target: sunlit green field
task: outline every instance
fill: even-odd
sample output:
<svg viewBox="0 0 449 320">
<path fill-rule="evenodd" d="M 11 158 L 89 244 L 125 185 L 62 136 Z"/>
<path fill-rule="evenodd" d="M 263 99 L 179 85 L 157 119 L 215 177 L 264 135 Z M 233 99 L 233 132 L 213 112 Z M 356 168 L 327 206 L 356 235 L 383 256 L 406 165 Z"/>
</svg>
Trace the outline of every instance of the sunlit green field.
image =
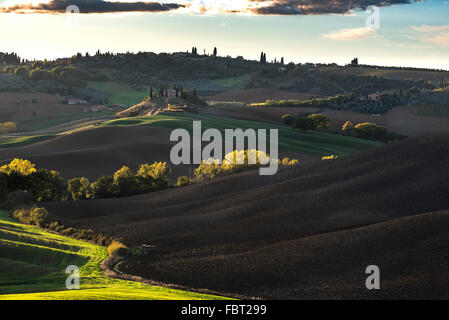
<svg viewBox="0 0 449 320">
<path fill-rule="evenodd" d="M 127 299 L 138 300 L 149 299 L 153 300 L 166 299 L 174 300 L 195 299 L 225 299 L 220 297 L 154 286 L 106 277 L 100 267 L 100 262 L 107 258 L 106 248 L 90 243 L 73 239 L 44 231 L 35 227 L 17 223 L 11 220 L 5 211 L 0 211 L 0 300 L 9 299 L 16 299 L 39 300 L 43 299 L 72 300 L 92 300 Z M 80 268 L 80 290 L 68 290 L 65 285 L 66 279 L 69 275 L 65 273 L 66 267 L 73 264 Z"/>
<path fill-rule="evenodd" d="M 256 129 L 279 129 L 279 150 L 294 151 L 323 156 L 331 154 L 342 156 L 353 154 L 374 147 L 382 146 L 382 143 L 362 139 L 318 131 L 312 131 L 307 133 L 303 133 L 296 129 L 285 126 L 281 126 L 260 122 L 241 120 L 225 117 L 200 114 L 182 113 L 174 113 L 162 113 L 147 118 L 137 117 L 107 121 L 102 125 L 115 126 L 145 125 L 165 127 L 170 129 L 183 128 L 192 131 L 192 120 L 202 120 L 202 131 L 211 128 L 215 128 L 219 130 L 223 133 L 225 129 L 233 129 L 240 128 L 244 130 L 251 128 Z"/>
<path fill-rule="evenodd" d="M 51 134 L 47 135 L 41 135 L 31 136 L 19 137 L 0 141 L 0 149 L 3 148 L 10 148 L 26 146 L 32 144 L 43 141 L 47 140 L 56 136 L 57 135 Z"/>
</svg>

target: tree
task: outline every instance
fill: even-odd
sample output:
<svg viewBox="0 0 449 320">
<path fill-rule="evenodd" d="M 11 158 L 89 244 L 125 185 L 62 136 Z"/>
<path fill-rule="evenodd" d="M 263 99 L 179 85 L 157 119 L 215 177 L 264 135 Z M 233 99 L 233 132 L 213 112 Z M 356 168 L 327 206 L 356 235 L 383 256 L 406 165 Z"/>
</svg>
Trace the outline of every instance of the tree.
<svg viewBox="0 0 449 320">
<path fill-rule="evenodd" d="M 353 130 L 356 136 L 360 138 L 375 140 L 383 141 L 387 139 L 387 131 L 385 127 L 378 125 L 374 123 L 370 123 L 366 122 L 367 123 L 361 123 L 356 125 Z"/>
<path fill-rule="evenodd" d="M 169 178 L 172 170 L 168 167 L 166 162 L 156 162 L 152 164 L 145 164 L 141 165 L 137 173 L 137 177 L 141 188 L 141 192 L 147 192 L 164 188 L 168 187 L 170 185 Z"/>
<path fill-rule="evenodd" d="M 294 127 L 295 128 L 296 128 L 303 132 L 307 132 L 308 130 L 312 130 L 316 129 L 316 126 L 315 121 L 307 117 L 299 117 L 301 118 L 296 118 L 293 123 Z"/>
<path fill-rule="evenodd" d="M 3 165 L 0 169 L 0 173 L 4 173 L 8 175 L 14 172 L 20 173 L 21 174 L 25 176 L 29 175 L 37 171 L 35 167 L 35 164 L 32 163 L 28 160 L 19 159 L 15 158 L 9 164 Z"/>
<path fill-rule="evenodd" d="M 287 125 L 289 125 L 294 122 L 294 117 L 290 114 L 286 114 L 282 116 L 282 118 L 283 122 Z"/>
<path fill-rule="evenodd" d="M 135 175 L 129 167 L 123 166 L 122 168 L 114 173 L 114 180 L 115 188 L 119 196 L 128 196 L 140 193 L 139 192 L 139 187 L 137 179 Z"/>
<path fill-rule="evenodd" d="M 266 59 L 266 54 L 263 52 L 261 52 L 260 63 L 265 64 L 266 64 L 267 60 Z"/>
<path fill-rule="evenodd" d="M 214 56 L 216 57 L 217 55 L 217 48 L 215 47 L 214 46 L 213 55 Z"/>
<path fill-rule="evenodd" d="M 326 116 L 322 114 L 312 114 L 307 117 L 315 122 L 316 128 L 321 129 L 328 129 L 330 125 L 330 119 Z"/>
<path fill-rule="evenodd" d="M 359 62 L 358 63 L 358 58 L 354 58 L 351 62 L 351 65 L 354 66 L 358 66 Z"/>
<path fill-rule="evenodd" d="M 69 180 L 68 183 L 68 191 L 71 193 L 73 200 L 84 200 L 88 198 L 90 194 L 90 183 L 88 179 L 84 177 L 80 177 L 82 178 L 74 178 Z"/>
<path fill-rule="evenodd" d="M 123 166 L 123 167 L 114 173 L 113 178 L 114 178 L 114 182 L 116 182 L 121 178 L 129 178 L 134 176 L 134 174 L 130 168 L 126 166 Z"/>
<path fill-rule="evenodd" d="M 352 131 L 354 127 L 354 124 L 350 121 L 346 121 L 344 125 L 342 127 L 342 131 L 347 134 L 350 135 L 352 134 Z"/>
<path fill-rule="evenodd" d="M 281 60 L 281 64 L 284 65 L 284 57 L 282 57 Z"/>
<path fill-rule="evenodd" d="M 114 187 L 114 180 L 112 176 L 108 175 L 100 177 L 96 182 L 95 182 L 91 184 L 92 196 L 93 198 L 97 199 L 110 198 L 115 196 L 116 192 L 115 188 Z"/>
<path fill-rule="evenodd" d="M 44 169 L 40 169 L 33 173 L 30 178 L 30 185 L 29 190 L 34 196 L 35 200 L 39 202 L 48 201 L 61 201 L 65 188 L 64 182 L 57 171 Z"/>
</svg>

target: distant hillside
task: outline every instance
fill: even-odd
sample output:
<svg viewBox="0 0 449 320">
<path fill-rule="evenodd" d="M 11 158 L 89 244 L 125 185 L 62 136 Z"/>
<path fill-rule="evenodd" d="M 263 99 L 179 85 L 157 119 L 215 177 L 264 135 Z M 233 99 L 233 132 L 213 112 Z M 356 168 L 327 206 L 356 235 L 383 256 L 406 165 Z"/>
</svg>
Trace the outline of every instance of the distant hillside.
<svg viewBox="0 0 449 320">
<path fill-rule="evenodd" d="M 46 205 L 52 215 L 67 224 L 96 230 L 122 237 L 128 244 L 138 246 L 145 244 L 155 246 L 145 254 L 133 257 L 120 266 L 121 270 L 156 280 L 200 288 L 272 298 L 449 298 L 449 169 L 449 164 L 445 155 L 449 154 L 449 135 L 445 135 L 408 139 L 404 141 L 340 159 L 287 169 L 272 177 L 261 177 L 255 172 L 248 172 L 217 179 L 212 182 L 128 198 L 74 202 L 50 203 Z M 379 265 L 381 272 L 381 290 L 369 291 L 365 289 L 365 268 L 372 264 Z"/>
</svg>

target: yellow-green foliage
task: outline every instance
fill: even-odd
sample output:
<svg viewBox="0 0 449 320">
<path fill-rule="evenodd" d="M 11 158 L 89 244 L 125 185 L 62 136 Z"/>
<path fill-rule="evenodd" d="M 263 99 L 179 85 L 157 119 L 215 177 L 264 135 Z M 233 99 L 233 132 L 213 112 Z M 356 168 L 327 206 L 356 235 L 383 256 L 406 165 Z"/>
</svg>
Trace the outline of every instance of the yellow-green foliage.
<svg viewBox="0 0 449 320">
<path fill-rule="evenodd" d="M 15 133 L 17 130 L 16 124 L 13 122 L 6 122 L 4 123 L 0 123 L 0 134 Z"/>
<path fill-rule="evenodd" d="M 290 159 L 287 157 L 284 158 L 279 160 L 278 162 L 280 166 L 292 166 L 300 164 L 298 159 Z"/>
<path fill-rule="evenodd" d="M 166 162 L 156 162 L 150 165 L 146 164 L 141 165 L 139 169 L 137 175 L 143 178 L 150 178 L 158 180 L 167 181 L 169 180 L 169 176 L 172 170 L 168 167 Z"/>
<path fill-rule="evenodd" d="M 34 164 L 27 160 L 19 159 L 16 158 L 13 160 L 8 164 L 1 167 L 0 168 L 0 173 L 4 173 L 8 175 L 9 175 L 14 172 L 14 173 L 18 173 L 25 176 L 29 175 L 37 171 Z"/>
<path fill-rule="evenodd" d="M 323 155 L 322 160 L 333 160 L 338 159 L 338 155 L 330 155 L 328 156 L 324 156 Z"/>
<path fill-rule="evenodd" d="M 114 173 L 114 182 L 116 182 L 117 183 L 120 178 L 131 178 L 135 175 L 134 174 L 130 168 L 126 166 L 123 166 L 123 167 Z"/>
<path fill-rule="evenodd" d="M 46 209 L 44 208 L 34 207 L 30 209 L 21 209 L 15 210 L 12 217 L 22 223 L 28 224 L 35 225 L 39 227 L 43 227 L 48 221 L 48 213 Z"/>
<path fill-rule="evenodd" d="M 342 131 L 346 133 L 351 133 L 352 129 L 353 131 L 354 125 L 351 121 L 346 121 L 344 125 L 342 127 Z"/>
<path fill-rule="evenodd" d="M 124 257 L 128 255 L 129 249 L 128 247 L 119 241 L 113 241 L 108 247 L 107 249 L 108 253 L 109 256 L 114 257 Z"/>
<path fill-rule="evenodd" d="M 189 185 L 191 182 L 189 178 L 190 177 L 185 176 L 181 176 L 177 178 L 177 182 L 176 186 L 180 187 Z"/>
<path fill-rule="evenodd" d="M 322 114 L 312 114 L 308 116 L 308 118 L 313 120 L 314 121 L 317 128 L 322 129 L 328 129 L 330 125 L 330 119 L 326 116 Z"/>
<path fill-rule="evenodd" d="M 80 177 L 82 178 L 74 178 L 69 180 L 68 183 L 68 190 L 72 195 L 73 200 L 81 200 L 88 199 L 91 195 L 90 185 L 91 185 L 88 179 L 84 177 Z"/>
<path fill-rule="evenodd" d="M 269 155 L 262 151 L 252 149 L 250 150 L 235 150 L 225 155 L 224 159 L 222 161 L 218 159 L 209 159 L 206 161 L 202 161 L 201 165 L 195 170 L 195 175 L 198 180 L 208 179 L 212 179 L 218 176 L 262 166 L 276 160 L 280 166 L 288 166 L 295 165 L 300 162 L 296 159 L 291 159 L 287 158 L 281 159 L 270 159 Z"/>
</svg>

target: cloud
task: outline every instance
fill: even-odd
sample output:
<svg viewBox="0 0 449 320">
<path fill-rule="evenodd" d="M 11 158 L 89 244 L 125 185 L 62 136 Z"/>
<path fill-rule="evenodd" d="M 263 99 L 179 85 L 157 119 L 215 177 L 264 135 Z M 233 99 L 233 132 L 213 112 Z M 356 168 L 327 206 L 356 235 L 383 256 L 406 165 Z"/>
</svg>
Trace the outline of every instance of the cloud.
<svg viewBox="0 0 449 320">
<path fill-rule="evenodd" d="M 412 26 L 411 29 L 416 33 L 411 38 L 418 41 L 430 43 L 445 47 L 449 47 L 449 25 L 431 26 L 433 25 L 423 25 L 419 26 Z"/>
<path fill-rule="evenodd" d="M 134 2 L 114 0 L 53 0 L 46 3 L 42 3 L 37 0 L 38 4 L 18 4 L 7 7 L 0 7 L 0 12 L 33 13 L 64 13 L 68 5 L 77 5 L 82 13 L 138 12 L 159 12 L 183 9 L 188 12 L 213 14 L 217 13 L 240 14 L 273 15 L 309 15 L 332 14 L 347 14 L 356 9 L 365 9 L 369 6 L 373 5 L 380 6 L 388 6 L 396 4 L 407 4 L 418 0 L 231 0 L 174 0 L 174 3 L 150 2 L 142 2 L 138 1 Z"/>
<path fill-rule="evenodd" d="M 328 34 L 323 35 L 324 38 L 334 40 L 358 40 L 377 37 L 376 31 L 374 29 L 365 27 L 363 28 L 353 28 L 343 29 L 328 33 Z"/>
<path fill-rule="evenodd" d="M 415 0 L 391 0 L 387 1 L 383 0 L 250 0 L 250 2 L 256 4 L 255 8 L 250 9 L 251 13 L 261 14 L 284 15 L 307 15 L 330 14 L 345 14 L 354 9 L 363 9 L 363 10 L 372 5 L 379 6 L 388 6 L 396 4 L 409 4 Z"/>
<path fill-rule="evenodd" d="M 53 0 L 47 3 L 29 4 L 21 4 L 0 8 L 0 12 L 7 13 L 65 13 L 67 8 L 72 5 L 76 6 L 80 9 L 80 13 L 101 13 L 124 12 L 161 12 L 179 9 L 185 7 L 185 5 L 174 3 L 144 2 L 116 2 L 100 0 Z"/>
</svg>

